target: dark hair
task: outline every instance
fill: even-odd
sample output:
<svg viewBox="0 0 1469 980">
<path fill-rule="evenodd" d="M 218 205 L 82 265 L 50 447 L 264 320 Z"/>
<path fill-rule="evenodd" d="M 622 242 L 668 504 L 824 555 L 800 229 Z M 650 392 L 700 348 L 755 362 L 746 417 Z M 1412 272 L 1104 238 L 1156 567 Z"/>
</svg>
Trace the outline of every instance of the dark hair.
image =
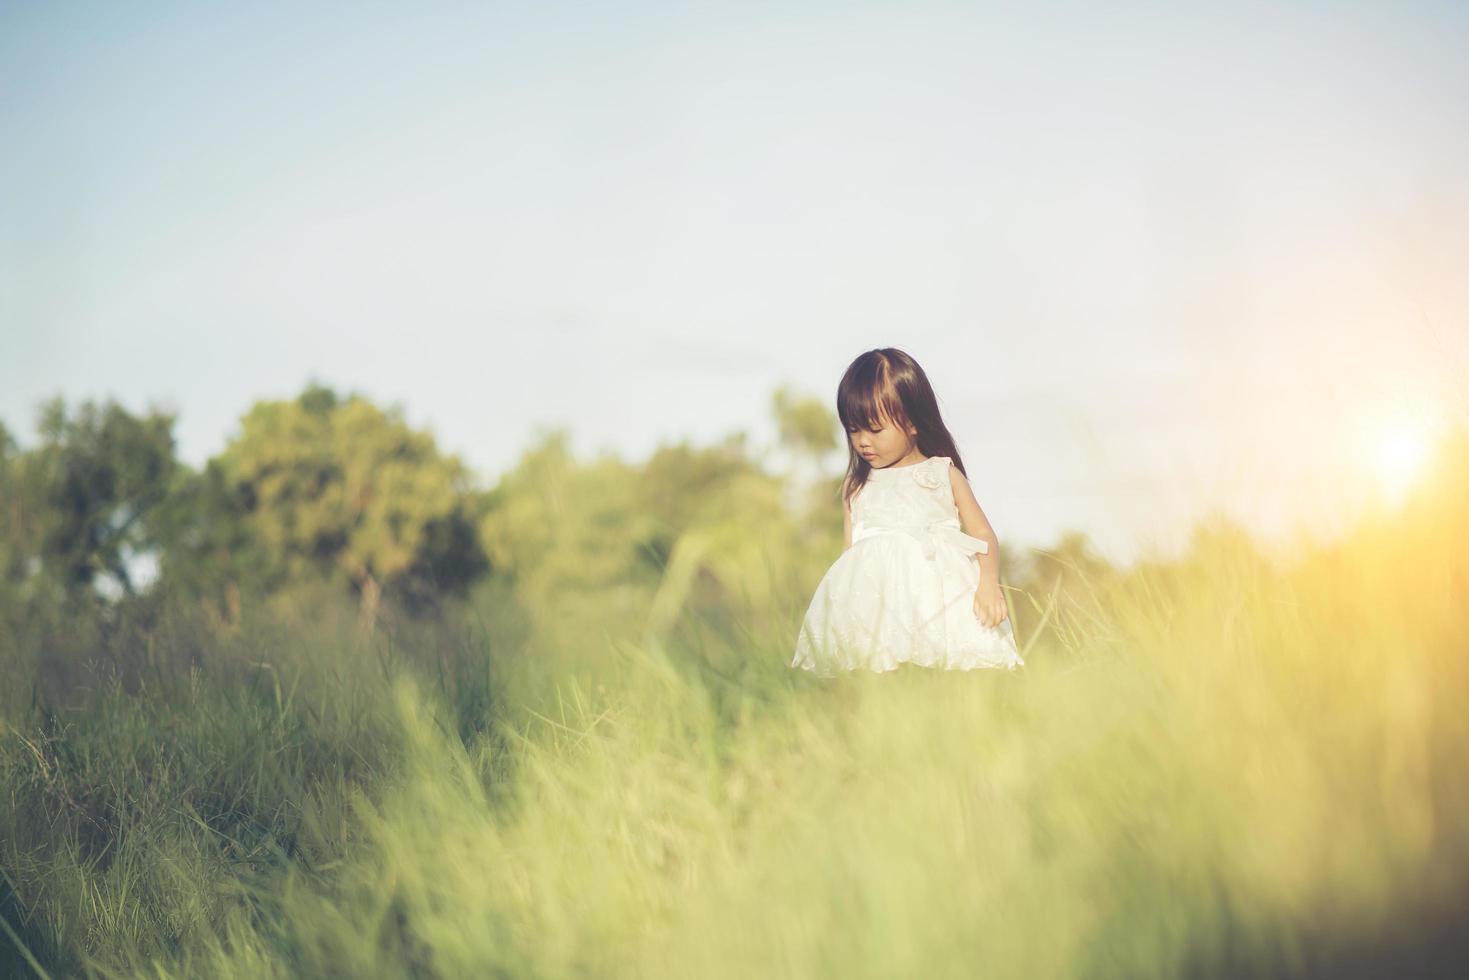
<svg viewBox="0 0 1469 980">
<path fill-rule="evenodd" d="M 837 392 L 837 410 L 845 438 L 852 427 L 875 428 L 884 416 L 905 429 L 911 424 L 916 431 L 917 448 L 927 457 L 947 456 L 963 475 L 968 477 L 953 439 L 942 420 L 935 395 L 924 371 L 910 355 L 894 347 L 867 351 L 856 358 L 843 375 Z M 864 485 L 872 466 L 858 454 L 847 436 L 849 463 L 842 487 L 842 499 L 847 502 Z"/>
</svg>

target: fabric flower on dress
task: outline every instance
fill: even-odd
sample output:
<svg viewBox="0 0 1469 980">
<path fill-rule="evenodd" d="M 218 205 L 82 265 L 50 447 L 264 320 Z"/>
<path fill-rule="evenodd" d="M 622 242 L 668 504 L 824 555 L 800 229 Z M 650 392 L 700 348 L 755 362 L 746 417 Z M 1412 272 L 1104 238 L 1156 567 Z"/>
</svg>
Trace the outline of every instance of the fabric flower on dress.
<svg viewBox="0 0 1469 980">
<path fill-rule="evenodd" d="M 919 486 L 929 490 L 938 490 L 943 484 L 943 479 L 936 467 L 925 465 L 914 466 L 913 478 Z"/>
</svg>

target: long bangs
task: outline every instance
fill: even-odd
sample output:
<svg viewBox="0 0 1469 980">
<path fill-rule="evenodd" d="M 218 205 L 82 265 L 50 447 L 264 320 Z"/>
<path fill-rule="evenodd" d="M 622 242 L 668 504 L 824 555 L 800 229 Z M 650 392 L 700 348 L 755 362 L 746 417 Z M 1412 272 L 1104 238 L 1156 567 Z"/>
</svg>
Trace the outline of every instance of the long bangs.
<svg viewBox="0 0 1469 980">
<path fill-rule="evenodd" d="M 866 364 L 857 364 L 843 379 L 838 392 L 838 414 L 844 429 L 852 427 L 876 428 L 884 416 L 900 426 L 908 421 L 901 399 L 887 374 L 887 366 L 875 358 Z"/>
</svg>

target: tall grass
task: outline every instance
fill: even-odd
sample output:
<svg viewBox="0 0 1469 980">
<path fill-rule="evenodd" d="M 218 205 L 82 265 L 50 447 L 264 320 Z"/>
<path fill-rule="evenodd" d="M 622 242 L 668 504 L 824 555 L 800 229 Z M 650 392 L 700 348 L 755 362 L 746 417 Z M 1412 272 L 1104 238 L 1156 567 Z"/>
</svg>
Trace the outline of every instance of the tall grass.
<svg viewBox="0 0 1469 980">
<path fill-rule="evenodd" d="M 1019 672 L 862 674 L 826 681 L 787 669 L 799 603 L 781 599 L 737 617 L 692 612 L 667 633 L 602 633 L 580 645 L 543 643 L 535 629 L 503 632 L 508 606 L 394 641 L 359 641 L 322 611 L 261 621 L 230 640 L 154 623 L 145 632 L 166 668 L 79 695 L 86 711 L 59 720 L 15 707 L 1 738 L 0 854 L 11 973 L 121 977 L 742 977 L 922 977 L 1369 976 L 1427 971 L 1458 962 L 1469 875 L 1469 777 L 1469 442 L 1457 441 L 1402 511 L 1378 514 L 1341 542 L 1276 566 L 1237 531 L 1203 529 L 1184 558 L 1109 577 L 1070 576 L 1056 593 L 1011 596 L 1028 667 Z"/>
</svg>

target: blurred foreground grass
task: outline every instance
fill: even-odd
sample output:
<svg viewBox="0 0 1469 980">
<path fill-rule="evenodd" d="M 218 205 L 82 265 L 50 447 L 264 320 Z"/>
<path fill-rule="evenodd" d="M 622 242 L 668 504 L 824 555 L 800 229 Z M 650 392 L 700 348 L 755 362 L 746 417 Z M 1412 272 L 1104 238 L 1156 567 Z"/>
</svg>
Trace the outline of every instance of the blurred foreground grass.
<svg viewBox="0 0 1469 980">
<path fill-rule="evenodd" d="M 84 664 L 92 640 L 60 623 L 36 623 L 6 638 L 0 699 L 0 974 L 126 977 L 804 977 L 1382 976 L 1429 972 L 1458 962 L 1469 881 L 1469 777 L 1469 445 L 1460 439 L 1400 512 L 1375 515 L 1346 539 L 1277 568 L 1235 531 L 1201 532 L 1184 558 L 1101 578 L 1071 575 L 1053 595 L 1013 594 L 1012 608 L 1029 666 L 1017 673 L 934 674 L 917 669 L 820 681 L 785 666 L 809 581 L 792 581 L 768 607 L 740 617 L 685 616 L 675 629 L 645 632 L 618 620 L 576 642 L 536 625 L 575 611 L 547 608 L 520 622 L 507 595 L 483 588 L 463 617 L 362 641 L 350 630 L 354 611 L 308 594 L 223 636 L 178 610 L 157 611 L 114 647 L 131 658 Z"/>
</svg>

